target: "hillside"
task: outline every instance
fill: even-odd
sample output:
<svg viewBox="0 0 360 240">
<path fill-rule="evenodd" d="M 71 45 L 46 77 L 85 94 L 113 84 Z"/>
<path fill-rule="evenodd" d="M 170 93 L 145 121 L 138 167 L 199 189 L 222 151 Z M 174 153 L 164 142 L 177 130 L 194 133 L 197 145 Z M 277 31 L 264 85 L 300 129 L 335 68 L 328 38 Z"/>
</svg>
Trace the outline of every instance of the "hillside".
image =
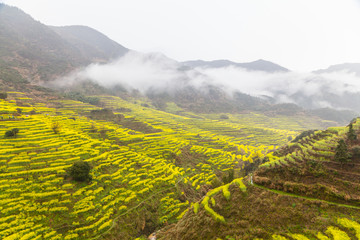
<svg viewBox="0 0 360 240">
<path fill-rule="evenodd" d="M 305 82 L 311 84 L 291 91 L 290 97 L 312 110 L 307 110 L 293 103 L 282 103 L 287 97 L 283 87 L 293 72 L 274 63 L 262 60 L 249 63 L 237 63 L 226 60 L 177 62 L 160 53 L 144 54 L 129 50 L 96 30 L 85 26 L 47 27 L 20 10 L 0 3 L 0 239 L 7 240 L 43 239 L 48 240 L 84 240 L 105 239 L 144 240 L 155 235 L 157 240 L 173 240 L 320 239 L 346 240 L 360 238 L 360 140 L 348 137 L 349 127 L 337 127 L 358 115 L 350 110 L 312 109 L 330 105 L 342 109 L 360 110 L 357 100 L 360 94 L 352 91 L 350 85 L 337 96 L 325 78 L 310 75 Z M 224 76 L 216 80 L 199 69 L 234 70 L 246 74 L 260 74 L 257 76 L 285 77 L 286 81 L 270 78 L 271 96 L 256 97 L 222 84 Z M 340 140 L 344 140 L 347 150 L 340 156 L 347 161 L 338 162 Z M 360 122 L 358 118 L 353 120 L 355 135 L 359 138 Z M 240 80 L 250 82 L 253 75 L 244 75 Z M 294 76 L 300 87 L 303 78 Z"/>
<path fill-rule="evenodd" d="M 127 49 L 109 39 L 97 31 L 84 27 L 63 27 L 54 29 L 34 20 L 32 17 L 17 8 L 0 3 L 0 80 L 4 86 L 13 84 L 14 86 L 24 84 L 27 82 L 36 83 L 53 80 L 53 78 L 67 73 L 81 66 L 85 66 L 93 62 L 105 62 L 117 56 L 125 53 Z"/>
<path fill-rule="evenodd" d="M 157 233 L 158 239 L 318 239 L 359 239 L 360 235 L 360 198 L 359 191 L 360 183 L 359 172 L 360 160 L 357 149 L 359 148 L 360 142 L 348 140 L 346 136 L 348 128 L 331 128 L 325 131 L 317 131 L 278 150 L 273 154 L 254 162 L 253 164 L 261 164 L 251 178 L 237 179 L 231 183 L 211 191 L 199 202 L 194 204 L 177 224 L 168 226 Z M 352 153 L 352 157 L 349 162 L 342 165 L 334 159 L 334 153 L 339 139 L 345 139 L 348 147 Z M 358 136 L 360 124 L 358 120 L 354 125 Z M 244 167 L 245 172 L 252 169 L 249 163 Z"/>
<path fill-rule="evenodd" d="M 79 101 L 54 99 L 45 103 L 39 103 L 22 92 L 9 92 L 6 101 L 1 100 L 0 133 L 1 148 L 0 153 L 0 209 L 1 213 L 0 238 L 5 239 L 17 238 L 58 239 L 89 239 L 93 238 L 118 239 L 133 239 L 140 236 L 145 236 L 162 227 L 178 221 L 183 215 L 185 210 L 204 196 L 208 190 L 229 182 L 234 176 L 239 176 L 243 163 L 262 155 L 287 142 L 298 134 L 292 130 L 300 131 L 310 128 L 319 128 L 329 123 L 318 120 L 310 121 L 305 117 L 269 117 L 259 114 L 229 115 L 226 120 L 220 115 L 198 115 L 182 110 L 184 116 L 177 115 L 157 110 L 148 101 L 137 99 L 123 99 L 111 96 L 92 96 L 98 105 L 92 105 Z M 75 161 L 84 160 L 92 165 L 92 181 L 88 183 L 77 182 L 68 177 L 66 171 Z M 5 137 L 5 132 L 18 127 L 19 133 L 14 137 Z M 60 124 L 59 134 L 51 130 L 54 123 Z M 175 105 L 169 105 L 168 110 L 175 109 Z"/>
<path fill-rule="evenodd" d="M 0 3 L 0 90 L 5 91 L 25 91 L 36 97 L 37 101 L 58 98 L 61 93 L 57 93 L 59 89 L 56 85 L 49 85 L 48 83 L 65 76 L 92 63 L 102 63 L 106 68 L 108 62 L 111 68 L 114 59 L 126 55 L 130 50 L 113 41 L 103 34 L 91 28 L 84 26 L 49 27 L 35 20 L 19 9 Z M 140 94 L 149 97 L 157 108 L 164 110 L 168 102 L 174 102 L 185 110 L 200 113 L 239 113 L 249 111 L 257 111 L 267 115 L 280 114 L 314 115 L 323 119 L 343 124 L 351 120 L 357 114 L 349 111 L 345 112 L 328 109 L 314 110 L 307 113 L 305 108 L 319 108 L 313 102 L 328 102 L 336 108 L 342 109 L 346 106 L 357 111 L 359 108 L 355 100 L 359 98 L 359 94 L 351 92 L 340 96 L 324 93 L 320 99 L 306 100 L 302 91 L 289 97 L 293 99 L 305 109 L 300 108 L 293 104 L 276 104 L 279 98 L 283 97 L 283 91 L 273 92 L 274 96 L 265 98 L 242 93 L 242 91 L 233 89 L 231 93 L 219 83 L 214 82 L 211 78 L 197 71 L 194 67 L 204 67 L 215 68 L 233 66 L 253 71 L 278 72 L 287 72 L 288 70 L 276 64 L 262 60 L 249 63 L 237 63 L 225 60 L 218 60 L 210 62 L 202 61 L 191 61 L 180 63 L 159 54 L 148 54 L 138 61 L 139 66 L 131 65 L 133 59 L 128 59 L 130 66 L 126 64 L 122 67 L 115 64 L 114 68 L 125 69 L 125 76 L 118 78 L 122 80 L 130 81 L 127 76 L 126 69 L 130 72 L 133 66 L 135 72 L 147 71 L 151 74 L 160 72 L 158 77 L 153 76 L 153 85 L 148 84 L 148 80 L 139 86 L 149 85 L 148 89 Z M 113 85 L 104 87 L 103 78 L 94 83 L 88 80 L 91 76 L 86 75 L 86 79 L 76 79 L 73 86 L 68 86 L 61 91 L 68 92 L 82 92 L 86 94 L 107 94 L 125 97 L 142 90 L 137 89 L 125 90 L 128 83 Z M 162 78 L 161 73 L 168 75 L 170 79 L 166 83 L 167 88 L 161 88 L 161 83 L 158 84 L 158 78 Z M 55 88 L 55 92 L 37 85 Z M 100 76 L 105 75 L 108 70 L 104 70 Z"/>
<path fill-rule="evenodd" d="M 110 39 L 103 34 L 89 27 L 85 26 L 65 26 L 59 27 L 51 26 L 50 28 L 58 34 L 69 43 L 81 52 L 81 55 L 88 59 L 95 62 L 99 62 L 103 61 L 106 62 L 117 58 L 122 56 L 128 52 L 129 50 L 116 42 Z"/>
<path fill-rule="evenodd" d="M 217 68 L 232 67 L 236 67 L 243 68 L 250 71 L 262 71 L 271 73 L 276 72 L 288 72 L 289 70 L 277 64 L 267 61 L 260 59 L 255 61 L 246 63 L 238 63 L 227 60 L 217 60 L 209 61 L 197 60 L 182 62 L 185 66 L 193 67 L 194 68 L 198 67 L 207 68 Z"/>
</svg>

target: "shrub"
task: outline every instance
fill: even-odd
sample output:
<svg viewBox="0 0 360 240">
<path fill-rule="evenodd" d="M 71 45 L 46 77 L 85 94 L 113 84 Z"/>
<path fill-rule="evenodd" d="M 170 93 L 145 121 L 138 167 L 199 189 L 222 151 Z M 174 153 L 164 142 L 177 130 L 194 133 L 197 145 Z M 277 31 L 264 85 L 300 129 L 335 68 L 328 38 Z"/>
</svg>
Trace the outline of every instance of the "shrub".
<svg viewBox="0 0 360 240">
<path fill-rule="evenodd" d="M 51 125 L 51 129 L 53 130 L 55 134 L 58 134 L 60 132 L 61 128 L 61 126 L 59 122 L 53 122 Z"/>
<path fill-rule="evenodd" d="M 352 146 L 351 150 L 354 156 L 359 157 L 360 157 L 360 146 L 357 145 L 353 147 Z"/>
<path fill-rule="evenodd" d="M 9 130 L 5 132 L 5 137 L 11 137 L 16 136 L 19 131 L 19 129 L 18 128 L 14 128 L 11 130 Z"/>
<path fill-rule="evenodd" d="M 142 103 L 141 106 L 146 107 L 151 107 L 146 103 Z"/>
<path fill-rule="evenodd" d="M 14 133 L 10 130 L 9 130 L 5 132 L 5 137 L 10 137 L 14 136 Z"/>
<path fill-rule="evenodd" d="M 234 179 L 234 169 L 230 169 L 229 171 L 225 172 L 223 176 L 222 175 L 222 180 L 224 184 L 226 184 L 232 182 Z"/>
<path fill-rule="evenodd" d="M 92 180 L 92 178 L 90 174 L 91 167 L 89 163 L 87 162 L 81 161 L 77 161 L 68 169 L 68 173 L 71 177 L 73 180 L 81 182 L 88 181 L 88 182 Z"/>
</svg>

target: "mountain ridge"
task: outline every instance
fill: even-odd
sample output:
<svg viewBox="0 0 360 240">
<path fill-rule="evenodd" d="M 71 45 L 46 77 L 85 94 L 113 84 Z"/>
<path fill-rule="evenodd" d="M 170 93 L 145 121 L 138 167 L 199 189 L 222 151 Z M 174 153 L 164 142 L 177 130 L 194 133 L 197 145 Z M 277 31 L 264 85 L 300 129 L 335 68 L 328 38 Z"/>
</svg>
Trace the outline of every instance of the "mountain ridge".
<svg viewBox="0 0 360 240">
<path fill-rule="evenodd" d="M 251 62 L 239 63 L 224 59 L 219 60 L 208 61 L 200 60 L 193 60 L 182 62 L 185 66 L 188 66 L 196 68 L 196 67 L 211 68 L 216 68 L 231 67 L 229 66 L 243 68 L 250 71 L 263 71 L 272 73 L 277 72 L 289 72 L 290 70 L 286 68 L 272 62 L 261 59 Z"/>
<path fill-rule="evenodd" d="M 122 56 L 130 50 L 112 40 L 108 37 L 102 33 L 92 28 L 87 26 L 77 25 L 71 25 L 69 26 L 48 26 L 61 37 L 78 49 L 79 49 L 83 56 L 84 56 L 95 61 L 102 61 L 106 60 L 108 61 Z"/>
<path fill-rule="evenodd" d="M 358 76 L 360 76 L 360 63 L 341 63 L 343 64 L 338 64 L 332 65 L 325 69 L 321 69 L 313 71 L 315 73 L 319 74 L 323 73 L 327 73 L 340 72 L 340 71 L 349 73 L 353 73 Z"/>
<path fill-rule="evenodd" d="M 20 81 L 25 81 L 33 83 L 38 83 L 48 81 L 94 62 L 107 62 L 124 54 L 129 50 L 92 28 L 80 26 L 66 27 L 49 27 L 34 19 L 28 14 L 18 8 L 1 3 L 0 8 L 0 72 L 3 75 L 11 75 L 12 79 L 21 77 L 15 75 L 22 75 Z M 6 81 L 6 79 L 1 80 Z"/>
</svg>

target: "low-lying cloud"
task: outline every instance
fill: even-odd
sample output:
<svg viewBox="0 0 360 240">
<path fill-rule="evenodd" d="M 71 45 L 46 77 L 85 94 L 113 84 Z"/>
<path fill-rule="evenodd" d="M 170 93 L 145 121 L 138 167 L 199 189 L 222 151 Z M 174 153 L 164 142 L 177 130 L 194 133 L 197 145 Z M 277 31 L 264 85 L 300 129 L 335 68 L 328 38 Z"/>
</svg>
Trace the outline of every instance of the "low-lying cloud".
<svg viewBox="0 0 360 240">
<path fill-rule="evenodd" d="M 120 85 L 128 90 L 136 89 L 143 93 L 145 93 L 150 90 L 167 91 L 173 91 L 188 85 L 195 86 L 200 86 L 205 79 L 206 78 L 201 76 L 192 70 L 182 70 L 178 62 L 165 57 L 164 55 L 156 53 L 148 54 L 143 54 L 135 52 L 130 52 L 124 56 L 108 64 L 91 64 L 85 68 L 77 71 L 67 76 L 55 80 L 52 84 L 59 87 L 64 87 L 73 85 L 82 80 L 91 80 L 105 87 L 110 88 L 117 85 Z"/>
<path fill-rule="evenodd" d="M 238 91 L 255 96 L 265 96 L 272 97 L 276 103 L 295 103 L 306 108 L 319 108 L 328 107 L 341 109 L 352 108 L 353 103 L 348 101 L 334 102 L 339 98 L 345 100 L 351 96 L 360 95 L 360 78 L 354 73 L 349 73 L 345 71 L 330 73 L 317 74 L 313 73 L 288 72 L 276 73 L 269 73 L 258 71 L 249 71 L 235 67 L 228 67 L 226 68 L 197 68 L 196 70 L 209 77 L 215 82 L 223 85 L 227 89 L 231 91 Z"/>
<path fill-rule="evenodd" d="M 214 85 L 220 87 L 231 96 L 235 92 L 239 92 L 246 93 L 253 96 L 270 97 L 276 103 L 295 103 L 306 108 L 317 108 L 328 107 L 340 109 L 352 109 L 360 112 L 360 108 L 356 103 L 360 98 L 360 78 L 354 74 L 343 71 L 339 72 L 318 74 L 312 73 L 290 72 L 269 73 L 258 71 L 252 71 L 232 66 L 221 68 L 193 68 L 186 67 L 175 61 L 168 58 L 161 54 L 143 54 L 135 52 L 131 52 L 121 58 L 108 64 L 92 64 L 85 68 L 53 82 L 54 85 L 62 87 L 70 85 L 83 80 L 91 80 L 105 87 L 111 88 L 119 84 L 129 90 L 137 89 L 145 94 L 149 91 L 157 91 L 161 92 L 166 91 L 170 93 L 187 86 L 195 87 L 202 91 L 204 84 Z"/>
</svg>

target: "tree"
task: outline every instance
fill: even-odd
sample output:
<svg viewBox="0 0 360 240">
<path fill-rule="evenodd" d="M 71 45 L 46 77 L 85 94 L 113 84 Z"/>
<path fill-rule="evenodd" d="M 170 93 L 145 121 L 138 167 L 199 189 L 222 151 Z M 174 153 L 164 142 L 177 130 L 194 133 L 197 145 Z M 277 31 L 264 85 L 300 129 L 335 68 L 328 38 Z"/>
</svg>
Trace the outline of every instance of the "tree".
<svg viewBox="0 0 360 240">
<path fill-rule="evenodd" d="M 73 180 L 81 182 L 88 181 L 89 183 L 92 179 L 91 175 L 90 174 L 91 167 L 89 163 L 87 162 L 81 161 L 77 161 L 68 169 L 68 173 L 71 177 Z"/>
<path fill-rule="evenodd" d="M 334 159 L 337 161 L 339 161 L 341 163 L 341 167 L 342 167 L 344 163 L 348 162 L 350 159 L 351 155 L 348 151 L 345 141 L 342 138 L 340 141 L 339 139 L 338 145 L 337 145 Z"/>
<path fill-rule="evenodd" d="M 221 114 L 219 118 L 222 119 L 224 119 L 225 120 L 230 118 L 226 115 L 224 114 L 222 114 L 222 116 Z"/>
<path fill-rule="evenodd" d="M 53 122 L 51 125 L 51 127 L 55 134 L 58 134 L 60 132 L 61 128 L 61 126 L 59 122 Z"/>
<path fill-rule="evenodd" d="M 347 134 L 347 138 L 351 141 L 353 141 L 357 139 L 357 136 L 354 129 L 353 130 L 353 125 L 351 122 L 349 125 L 349 130 Z"/>
<path fill-rule="evenodd" d="M 16 137 L 17 133 L 19 133 L 19 129 L 17 128 L 13 128 L 12 131 Z"/>
<path fill-rule="evenodd" d="M 11 137 L 16 136 L 19 131 L 19 129 L 18 128 L 14 128 L 11 130 L 9 130 L 5 132 L 5 137 Z"/>
</svg>

